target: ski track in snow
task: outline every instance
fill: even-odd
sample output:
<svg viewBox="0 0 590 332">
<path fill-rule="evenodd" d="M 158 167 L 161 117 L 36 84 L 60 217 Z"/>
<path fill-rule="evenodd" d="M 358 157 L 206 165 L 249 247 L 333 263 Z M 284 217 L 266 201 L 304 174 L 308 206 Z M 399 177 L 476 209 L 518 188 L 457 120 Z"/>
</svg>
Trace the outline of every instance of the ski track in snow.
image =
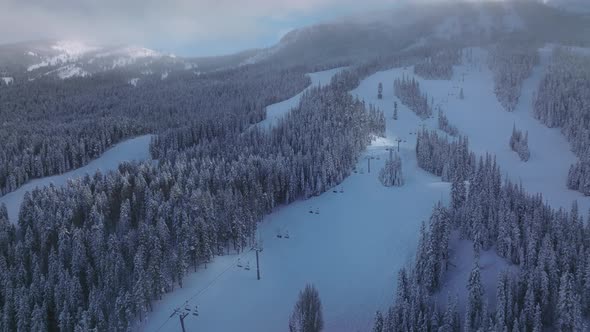
<svg viewBox="0 0 590 332">
<path fill-rule="evenodd" d="M 338 192 L 329 191 L 319 196 L 278 208 L 258 225 L 264 249 L 260 254 L 262 281 L 256 281 L 256 261 L 254 252 L 218 257 L 204 269 L 188 274 L 184 281 L 184 287 L 164 296 L 163 300 L 155 303 L 149 318 L 140 325 L 139 329 L 147 331 L 164 331 L 180 329 L 179 317 L 169 318 L 175 307 L 198 305 L 200 316 L 189 315 L 185 321 L 187 330 L 202 331 L 287 331 L 289 317 L 300 290 L 308 283 L 313 283 L 318 288 L 324 309 L 325 331 L 365 331 L 371 328 L 376 310 L 384 310 L 392 303 L 398 270 L 413 260 L 422 220 L 427 221 L 436 201 L 443 199 L 446 203 L 450 185 L 418 168 L 414 150 L 416 137 L 407 133 L 416 130 L 422 121 L 400 103 L 399 120 L 393 122 L 393 91 L 384 90 L 384 100 L 376 100 L 379 73 L 363 81 L 357 90 L 350 92 L 383 109 L 387 120 L 387 137 L 376 139 L 359 160 L 358 167 L 359 173 L 353 173 L 336 188 Z M 399 188 L 385 188 L 376 177 L 389 154 L 386 148 L 393 145 L 398 134 L 408 141 L 400 145 L 406 186 Z M 328 82 L 332 74 L 329 70 L 311 77 L 315 81 Z M 236 266 L 238 256 L 243 264 L 249 262 L 251 270 L 247 271 Z M 278 230 L 289 232 L 290 239 L 277 239 Z M 280 103 L 283 111 L 287 111 L 294 105 L 294 101 Z M 371 161 L 371 172 L 367 174 L 367 156 L 379 157 Z M 320 215 L 308 213 L 319 208 Z M 275 105 L 268 108 L 275 110 L 280 106 Z"/>
<path fill-rule="evenodd" d="M 286 100 L 266 107 L 266 119 L 255 125 L 261 128 L 269 129 L 277 125 L 282 118 L 294 108 L 298 106 L 302 95 L 309 89 L 313 87 L 330 84 L 332 77 L 336 74 L 344 69 L 345 67 L 319 72 L 307 74 L 311 80 L 311 85 L 298 94 Z"/>
<path fill-rule="evenodd" d="M 20 209 L 25 193 L 33 190 L 38 187 L 43 187 L 52 184 L 56 186 L 62 186 L 66 184 L 68 180 L 82 177 L 88 174 L 93 175 L 99 170 L 105 172 L 112 170 L 116 170 L 121 162 L 126 161 L 141 161 L 150 159 L 149 146 L 152 135 L 144 135 L 118 143 L 106 151 L 98 158 L 92 161 L 85 166 L 79 168 L 62 174 L 32 180 L 23 185 L 16 190 L 0 197 L 0 204 L 5 203 L 7 208 L 9 219 L 12 223 L 16 223 Z"/>
</svg>

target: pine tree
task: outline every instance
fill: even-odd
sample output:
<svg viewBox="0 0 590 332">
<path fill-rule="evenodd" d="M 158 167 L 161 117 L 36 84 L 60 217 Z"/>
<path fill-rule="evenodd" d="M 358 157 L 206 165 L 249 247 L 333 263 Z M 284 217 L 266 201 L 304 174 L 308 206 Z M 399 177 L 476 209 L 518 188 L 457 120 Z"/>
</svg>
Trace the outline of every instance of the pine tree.
<svg viewBox="0 0 590 332">
<path fill-rule="evenodd" d="M 387 187 L 396 186 L 403 186 L 404 182 L 402 171 L 402 161 L 400 157 L 396 154 L 392 160 L 387 160 L 384 166 L 379 173 L 379 179 L 382 184 Z"/>
<path fill-rule="evenodd" d="M 483 317 L 484 306 L 483 299 L 484 291 L 481 282 L 479 263 L 476 258 L 472 271 L 471 271 L 467 287 L 468 293 L 465 321 L 465 329 L 468 331 L 477 331 L 481 326 L 485 317 Z"/>
<path fill-rule="evenodd" d="M 373 328 L 373 332 L 385 332 L 384 329 L 384 321 L 383 316 L 380 311 L 377 311 L 375 315 L 374 323 Z"/>
<path fill-rule="evenodd" d="M 323 328 L 323 320 L 321 303 L 317 289 L 309 283 L 301 293 L 300 291 L 298 300 L 295 306 L 289 322 L 289 332 L 320 332 Z"/>
<path fill-rule="evenodd" d="M 565 272 L 560 279 L 559 296 L 557 307 L 557 324 L 556 328 L 560 331 L 568 332 L 581 331 L 583 327 L 578 293 L 576 291 L 573 282 L 573 277 L 570 272 Z"/>
</svg>

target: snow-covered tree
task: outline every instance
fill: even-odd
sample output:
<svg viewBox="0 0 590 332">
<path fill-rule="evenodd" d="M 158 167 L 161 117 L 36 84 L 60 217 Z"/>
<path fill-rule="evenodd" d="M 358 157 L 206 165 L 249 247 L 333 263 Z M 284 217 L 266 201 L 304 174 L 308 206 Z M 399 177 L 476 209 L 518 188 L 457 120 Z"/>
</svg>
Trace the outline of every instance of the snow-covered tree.
<svg viewBox="0 0 590 332">
<path fill-rule="evenodd" d="M 513 112 L 520 98 L 522 85 L 525 79 L 531 75 L 533 68 L 539 61 L 539 56 L 537 48 L 533 45 L 529 45 L 520 43 L 505 42 L 492 47 L 489 51 L 488 64 L 494 75 L 495 93 L 501 105 L 508 111 Z"/>
<path fill-rule="evenodd" d="M 480 269 L 478 262 L 476 258 L 474 265 L 470 274 L 467 289 L 468 290 L 465 323 L 465 331 L 477 331 L 482 325 L 487 317 L 484 314 L 484 302 L 483 297 L 484 293 L 483 286 L 481 282 Z"/>
<path fill-rule="evenodd" d="M 438 114 L 438 129 L 439 129 L 443 131 L 452 136 L 458 136 L 459 132 L 457 128 L 453 125 L 450 124 L 448 119 L 442 110 L 439 107 Z"/>
<path fill-rule="evenodd" d="M 432 115 L 432 105 L 429 104 L 428 97 L 421 92 L 419 84 L 413 77 L 410 79 L 405 76 L 401 79 L 397 78 L 394 82 L 394 95 L 399 98 L 401 102 L 405 105 L 420 117 L 426 119 Z"/>
<path fill-rule="evenodd" d="M 391 160 L 386 160 L 384 167 L 380 170 L 379 175 L 379 179 L 382 184 L 387 187 L 396 186 L 403 186 L 404 180 L 402 170 L 402 160 L 397 153 Z"/>
<path fill-rule="evenodd" d="M 309 284 L 299 293 L 299 297 L 295 305 L 289 321 L 289 332 L 319 332 L 323 330 L 324 325 L 322 311 L 322 306 L 318 291 L 313 285 Z"/>
<path fill-rule="evenodd" d="M 423 61 L 414 66 L 414 73 L 426 79 L 438 79 L 451 80 L 453 73 L 453 66 L 460 63 L 462 53 L 460 49 L 452 48 L 440 50 L 433 55 L 428 57 Z"/>
<path fill-rule="evenodd" d="M 528 145 L 528 132 L 522 133 L 522 131 L 516 129 L 516 127 L 514 124 L 511 137 L 509 143 L 510 148 L 517 153 L 522 161 L 528 161 L 530 157 L 530 153 Z"/>
</svg>

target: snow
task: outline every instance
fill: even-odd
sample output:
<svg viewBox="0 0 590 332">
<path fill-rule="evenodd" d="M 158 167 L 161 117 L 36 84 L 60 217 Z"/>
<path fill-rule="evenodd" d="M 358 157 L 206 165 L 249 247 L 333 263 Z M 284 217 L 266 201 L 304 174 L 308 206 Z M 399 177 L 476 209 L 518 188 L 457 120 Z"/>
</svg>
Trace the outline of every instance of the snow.
<svg viewBox="0 0 590 332">
<path fill-rule="evenodd" d="M 139 78 L 133 78 L 129 80 L 128 83 L 133 86 L 136 87 L 139 81 Z"/>
<path fill-rule="evenodd" d="M 66 79 L 74 77 L 85 77 L 90 75 L 88 72 L 74 65 L 68 65 L 62 67 L 57 70 L 57 74 L 59 78 L 64 79 Z"/>
<path fill-rule="evenodd" d="M 119 56 L 113 60 L 112 69 L 120 67 L 124 67 L 136 63 L 138 59 L 153 58 L 159 58 L 163 56 L 162 54 L 156 51 L 143 47 L 129 46 L 112 51 L 101 53 L 96 55 L 96 58 L 100 58 L 112 56 Z M 176 56 L 170 55 L 168 57 L 174 57 Z"/>
<path fill-rule="evenodd" d="M 448 302 L 449 297 L 458 297 L 458 311 L 464 314 L 467 301 L 467 286 L 470 274 L 472 270 L 475 254 L 472 241 L 460 239 L 457 231 L 451 235 L 449 251 L 450 253 L 450 267 L 444 278 L 442 288 L 434 294 L 440 309 L 444 308 Z M 518 266 L 509 264 L 507 261 L 497 255 L 494 248 L 487 250 L 482 250 L 479 257 L 480 275 L 485 294 L 484 299 L 487 303 L 489 308 L 494 308 L 496 303 L 496 286 L 499 274 L 503 271 L 514 273 L 518 273 Z"/>
<path fill-rule="evenodd" d="M 161 80 L 164 80 L 168 78 L 169 74 L 169 72 L 165 71 L 167 72 L 163 72 L 161 75 Z"/>
<path fill-rule="evenodd" d="M 138 59 L 145 58 L 150 58 L 161 57 L 162 54 L 148 48 L 135 46 L 127 46 L 104 52 L 95 55 L 96 58 L 102 58 L 114 56 L 119 56 L 123 59 L 129 60 L 133 62 Z"/>
<path fill-rule="evenodd" d="M 493 75 L 486 65 L 487 52 L 480 49 L 473 49 L 474 63 L 467 63 L 455 67 L 453 80 L 425 80 L 416 76 L 422 90 L 434 99 L 436 105 L 441 105 L 451 124 L 456 126 L 461 134 L 469 137 L 470 148 L 478 155 L 483 155 L 487 152 L 494 154 L 502 171 L 512 180 L 523 184 L 529 193 L 542 193 L 544 198 L 555 208 L 563 207 L 569 210 L 573 201 L 577 200 L 581 211 L 586 212 L 590 207 L 590 199 L 578 192 L 567 189 L 566 180 L 570 165 L 578 159 L 571 151 L 569 144 L 558 128 L 548 128 L 533 117 L 532 110 L 533 96 L 548 66 L 551 48 L 546 47 L 541 50 L 541 64 L 535 67 L 531 76 L 524 83 L 518 105 L 514 112 L 506 112 L 499 103 L 494 93 Z M 529 133 L 530 160 L 526 163 L 521 161 L 516 153 L 507 145 L 514 125 L 519 129 Z M 385 87 L 392 86 L 394 78 L 406 75 L 414 76 L 412 66 L 405 69 L 396 69 L 376 74 Z M 431 119 L 424 123 L 431 128 L 437 128 L 436 115 Z M 465 100 L 458 99 L 460 87 L 464 90 Z"/>
<path fill-rule="evenodd" d="M 19 211 L 25 192 L 33 190 L 38 187 L 48 186 L 49 184 L 53 184 L 57 186 L 62 186 L 66 184 L 68 180 L 82 177 L 88 174 L 93 174 L 97 171 L 105 172 L 117 169 L 119 164 L 124 161 L 141 161 L 150 159 L 149 146 L 152 135 L 145 135 L 128 140 L 117 144 L 105 152 L 98 158 L 92 161 L 85 166 L 60 175 L 51 176 L 32 180 L 22 186 L 16 190 L 0 197 L 0 204 L 5 203 L 8 211 L 9 220 L 14 223 L 17 221 Z"/>
<path fill-rule="evenodd" d="M 88 45 L 82 42 L 76 41 L 71 41 L 66 40 L 60 41 L 50 48 L 68 55 L 72 57 L 78 57 L 82 55 L 100 49 L 97 47 Z"/>
<path fill-rule="evenodd" d="M 187 305 L 193 308 L 198 305 L 200 316 L 188 316 L 184 323 L 188 331 L 287 331 L 288 320 L 299 291 L 310 281 L 318 288 L 324 309 L 325 331 L 366 331 L 370 329 L 376 310 L 385 310 L 391 303 L 396 285 L 397 270 L 413 261 L 421 222 L 428 219 L 435 203 L 442 198 L 448 203 L 449 184 L 418 168 L 414 150 L 416 136 L 407 135 L 423 122 L 404 106 L 399 106 L 399 120 L 393 121 L 393 91 L 384 90 L 384 100 L 377 100 L 376 89 L 382 75 L 376 74 L 361 82 L 359 88 L 350 92 L 383 109 L 387 120 L 387 136 L 374 141 L 359 161 L 357 168 L 360 172 L 351 174 L 337 189 L 337 193 L 329 191 L 319 196 L 278 208 L 259 224 L 259 234 L 264 250 L 260 253 L 261 281 L 256 280 L 255 253 L 251 251 L 242 254 L 218 257 L 206 268 L 202 268 L 186 277 L 182 288 L 164 296 L 163 300 L 154 304 L 154 310 L 139 328 L 146 331 L 168 331 L 181 329 L 178 317 L 169 317 L 175 307 Z M 393 144 L 398 135 L 405 140 L 400 146 L 405 182 L 403 187 L 383 187 L 378 179 L 378 173 L 390 153 L 385 149 Z M 325 84 L 337 69 L 310 75 L 316 84 Z M 286 113 L 295 104 L 295 100 L 270 106 L 271 111 Z M 250 272 L 236 266 L 238 257 L 243 264 L 250 262 Z M 278 231 L 289 233 L 290 239 L 276 237 Z M 374 156 L 369 174 L 366 156 Z M 316 209 L 320 214 L 309 214 Z"/>
<path fill-rule="evenodd" d="M 558 128 L 548 128 L 533 117 L 532 110 L 533 97 L 546 71 L 550 61 L 550 51 L 545 47 L 541 52 L 541 63 L 535 67 L 531 76 L 524 83 L 520 100 L 515 111 L 510 113 L 503 110 L 493 96 L 493 81 L 492 74 L 485 65 L 485 52 L 477 50 L 482 70 L 481 74 L 468 66 L 458 67 L 456 73 L 465 73 L 465 82 L 459 82 L 459 74 L 454 79 L 454 83 L 464 87 L 465 101 L 450 97 L 448 105 L 444 107 L 451 122 L 458 126 L 459 130 L 469 136 L 472 149 L 480 153 L 488 151 L 496 155 L 500 166 L 515 181 L 521 181 L 526 189 L 532 193 L 542 193 L 545 199 L 555 208 L 563 207 L 569 209 L 573 200 L 577 200 L 581 211 L 587 211 L 590 206 L 590 199 L 578 192 L 566 189 L 566 180 L 570 165 L 578 160 L 571 150 L 569 144 Z M 521 162 L 516 154 L 507 145 L 514 124 L 520 129 L 529 133 L 530 160 L 525 163 Z"/>
<path fill-rule="evenodd" d="M 84 56 L 90 53 L 102 51 L 103 48 L 86 44 L 78 41 L 60 41 L 50 47 L 59 54 L 52 56 L 44 57 L 40 63 L 34 64 L 26 68 L 30 72 L 45 67 L 63 65 L 80 60 Z M 127 46 L 104 51 L 93 55 L 94 56 L 87 61 L 90 65 L 96 59 L 107 57 L 115 57 L 111 69 L 122 67 L 135 63 L 138 59 L 149 58 L 156 58 L 164 56 L 161 53 L 147 48 L 134 46 Z M 34 52 L 28 52 L 29 55 L 36 56 Z M 174 57 L 172 54 L 170 57 Z"/>
<path fill-rule="evenodd" d="M 54 50 L 58 52 L 58 54 L 54 56 L 46 57 L 42 62 L 29 66 L 26 70 L 30 72 L 44 67 L 55 66 L 66 63 L 76 61 L 82 56 L 87 53 L 99 50 L 98 47 L 88 45 L 81 42 L 73 41 L 60 41 L 50 47 Z M 29 52 L 30 55 L 33 52 Z"/>
<path fill-rule="evenodd" d="M 437 200 L 448 202 L 449 184 L 418 168 L 414 150 L 417 129 L 421 127 L 436 128 L 436 117 L 422 121 L 395 98 L 392 89 L 385 89 L 382 100 L 376 100 L 378 82 L 390 88 L 395 78 L 414 74 L 411 67 L 379 72 L 362 81 L 359 87 L 351 93 L 382 109 L 387 119 L 387 136 L 374 140 L 357 165 L 359 172 L 347 177 L 335 192 L 329 191 L 317 197 L 278 208 L 259 225 L 259 236 L 265 248 L 260 255 L 262 281 L 256 281 L 254 252 L 218 257 L 209 266 L 187 276 L 183 289 L 168 294 L 154 306 L 154 312 L 140 327 L 147 331 L 180 329 L 178 317 L 169 317 L 174 308 L 188 304 L 191 308 L 198 304 L 200 316 L 185 319 L 187 330 L 225 331 L 275 331 L 286 330 L 288 319 L 300 289 L 310 281 L 318 288 L 324 309 L 325 331 L 365 331 L 370 329 L 375 310 L 384 310 L 393 300 L 397 271 L 413 260 L 421 221 L 428 220 L 432 207 Z M 524 83 L 518 106 L 514 112 L 505 112 L 493 92 L 493 76 L 486 64 L 487 53 L 480 49 L 473 49 L 475 61 L 456 66 L 452 80 L 426 80 L 416 77 L 422 88 L 445 112 L 451 123 L 469 137 L 471 149 L 480 156 L 488 152 L 496 155 L 499 166 L 510 179 L 521 182 L 528 192 L 540 192 L 553 207 L 569 207 L 573 200 L 578 200 L 581 212 L 590 208 L 590 199 L 577 192 L 566 189 L 565 181 L 569 167 L 576 159 L 559 129 L 549 129 L 532 117 L 532 103 L 534 92 L 549 64 L 550 48 L 543 48 L 541 62 Z M 449 293 L 465 296 L 465 283 L 473 266 L 472 242 L 457 239 L 456 234 L 450 248 L 453 266 L 447 275 L 444 288 L 436 295 L 441 304 L 445 303 Z M 400 146 L 406 185 L 395 188 L 385 188 L 378 182 L 377 175 L 388 154 L 386 147 L 392 146 L 398 137 L 405 141 Z M 495 302 L 495 286 L 499 272 L 506 269 L 516 273 L 518 268 L 509 264 L 491 250 L 481 252 L 480 263 L 482 279 L 489 305 Z M 507 146 L 513 124 L 529 133 L 530 160 L 525 163 Z M 272 126 L 299 102 L 300 95 L 268 107 L 268 118 L 261 126 Z M 314 85 L 328 80 L 336 70 L 310 74 Z M 393 100 L 399 103 L 399 120 L 392 121 Z M 244 263 L 249 262 L 253 270 L 247 271 L 236 266 L 238 257 Z M 367 173 L 367 155 L 379 158 L 371 160 L 371 172 Z M 278 231 L 289 232 L 289 239 L 275 237 Z M 465 100 L 459 100 L 460 88 L 464 88 Z M 321 214 L 309 214 L 317 209 Z"/>
<path fill-rule="evenodd" d="M 271 128 L 277 125 L 284 116 L 294 108 L 298 106 L 301 98 L 304 92 L 313 87 L 329 84 L 333 76 L 344 69 L 344 67 L 337 68 L 320 72 L 312 73 L 308 74 L 312 82 L 311 85 L 300 93 L 284 101 L 271 105 L 266 108 L 266 119 L 256 124 L 261 128 Z"/>
<path fill-rule="evenodd" d="M 3 84 L 9 85 L 14 83 L 14 78 L 12 77 L 0 77 L 0 79 L 5 83 Z"/>
<path fill-rule="evenodd" d="M 142 47 L 138 47 L 130 46 L 132 47 L 128 47 L 124 48 L 123 53 L 132 58 L 136 58 L 155 57 L 159 57 L 163 55 L 158 52 L 147 48 Z"/>
</svg>

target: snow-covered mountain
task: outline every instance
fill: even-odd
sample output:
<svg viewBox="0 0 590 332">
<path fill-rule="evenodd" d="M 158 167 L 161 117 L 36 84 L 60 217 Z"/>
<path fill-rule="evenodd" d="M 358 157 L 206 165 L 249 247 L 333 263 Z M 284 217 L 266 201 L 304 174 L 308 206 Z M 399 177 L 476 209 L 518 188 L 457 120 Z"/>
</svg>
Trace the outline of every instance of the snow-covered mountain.
<svg viewBox="0 0 590 332">
<path fill-rule="evenodd" d="M 428 5 L 411 3 L 375 13 L 363 13 L 293 30 L 285 35 L 277 44 L 269 48 L 249 50 L 232 55 L 212 57 L 186 58 L 163 53 L 139 46 L 119 45 L 101 45 L 76 41 L 49 41 L 31 42 L 0 46 L 0 74 L 4 77 L 12 77 L 14 83 L 46 77 L 62 78 L 87 77 L 99 73 L 117 70 L 129 72 L 128 80 L 152 74 L 164 78 L 170 73 L 189 70 L 196 74 L 239 66 L 258 64 L 292 65 L 312 65 L 320 69 L 330 63 L 338 62 L 344 65 L 388 54 L 393 50 L 410 50 L 427 45 L 442 44 L 450 42 L 463 45 L 482 44 L 519 33 L 523 38 L 555 42 L 568 39 L 573 43 L 590 42 L 587 19 L 580 15 L 573 17 L 563 10 L 554 7 L 576 4 L 586 4 L 586 0 L 545 0 L 546 3 L 533 1 L 477 2 L 449 2 L 433 3 Z"/>
<path fill-rule="evenodd" d="M 99 45 L 78 41 L 60 40 L 62 41 L 49 41 L 31 42 L 0 46 L 0 70 L 15 77 L 24 77 L 32 80 L 45 76 L 50 76 L 65 79 L 75 77 L 83 77 L 119 68 L 135 71 L 152 72 L 159 71 L 163 72 L 176 68 L 194 67 L 190 60 L 178 58 L 171 54 L 164 54 L 144 47 L 121 45 L 111 46 Z M 149 67 L 152 71 L 145 71 Z M 156 66 L 160 70 L 153 70 Z"/>
<path fill-rule="evenodd" d="M 324 61 L 340 61 L 345 64 L 387 54 L 393 49 L 412 49 L 418 46 L 441 44 L 452 42 L 457 45 L 484 44 L 520 34 L 522 39 L 552 41 L 570 40 L 572 43 L 589 42 L 588 20 L 581 15 L 571 15 L 560 9 L 535 1 L 499 1 L 495 2 L 463 1 L 450 2 L 442 1 L 429 4 L 410 3 L 387 10 L 358 14 L 294 30 L 286 34 L 277 45 L 257 52 L 241 64 L 248 64 L 266 62 L 291 64 L 295 63 L 313 64 L 321 68 Z"/>
<path fill-rule="evenodd" d="M 147 75 L 156 75 L 166 78 L 169 73 L 176 71 L 191 71 L 197 74 L 204 72 L 234 67 L 265 50 L 250 50 L 227 56 L 188 58 L 160 52 L 145 47 L 130 45 L 103 45 L 87 42 L 67 40 L 52 40 L 0 45 L 0 77 L 7 77 L 1 84 L 30 81 L 42 78 L 51 78 L 66 79 L 78 77 L 89 77 L 96 74 L 114 71 L 122 71 L 127 72 L 130 79 Z"/>
</svg>

